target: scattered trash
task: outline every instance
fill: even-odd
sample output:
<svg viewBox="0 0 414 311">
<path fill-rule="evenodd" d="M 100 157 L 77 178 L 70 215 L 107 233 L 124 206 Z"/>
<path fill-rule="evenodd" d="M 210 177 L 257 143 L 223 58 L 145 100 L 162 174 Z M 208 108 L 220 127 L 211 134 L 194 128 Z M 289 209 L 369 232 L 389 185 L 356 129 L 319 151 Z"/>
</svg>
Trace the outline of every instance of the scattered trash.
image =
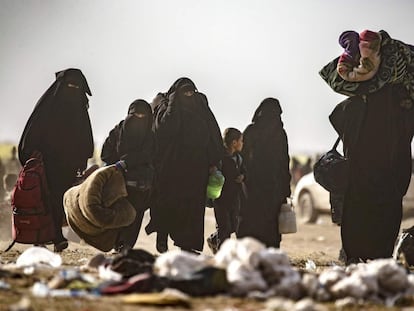
<svg viewBox="0 0 414 311">
<path fill-rule="evenodd" d="M 60 256 L 42 247 L 30 247 L 19 256 L 15 265 L 6 270 L 6 266 L 2 266 L 1 273 L 0 290 L 10 290 L 13 286 L 7 283 L 7 278 L 11 278 L 18 273 L 20 277 L 26 277 L 20 272 L 11 272 L 17 267 L 36 271 L 40 265 L 47 265 L 46 276 L 41 278 L 33 277 L 31 294 L 36 297 L 83 297 L 122 294 L 122 302 L 133 304 L 168 305 L 180 305 L 189 306 L 189 297 L 218 295 L 222 293 L 234 296 L 249 297 L 260 300 L 268 300 L 265 310 L 326 310 L 318 302 L 335 302 L 336 308 L 357 307 L 365 302 L 377 303 L 389 307 L 395 306 L 401 301 L 414 299 L 414 275 L 392 258 L 373 260 L 367 263 L 352 264 L 346 267 L 335 265 L 324 269 L 321 273 L 313 260 L 307 259 L 304 270 L 300 271 L 291 265 L 288 257 L 281 249 L 265 248 L 263 244 L 251 238 L 245 238 L 240 240 L 228 239 L 214 257 L 193 254 L 177 250 L 164 253 L 156 258 L 151 254 L 143 250 L 135 249 L 114 255 L 98 254 L 90 259 L 86 266 L 92 273 L 80 268 L 61 268 L 55 272 L 51 267 L 56 268 L 61 266 L 62 260 Z"/>
<path fill-rule="evenodd" d="M 309 259 L 308 259 L 305 264 L 305 270 L 309 272 L 317 271 L 316 270 L 316 266 L 315 262 Z"/>
<path fill-rule="evenodd" d="M 43 298 L 48 296 L 50 291 L 49 287 L 45 284 L 41 282 L 37 282 L 33 285 L 32 290 L 32 295 L 36 297 L 39 297 Z"/>
<path fill-rule="evenodd" d="M 138 274 L 145 273 L 152 273 L 155 260 L 155 256 L 146 251 L 141 249 L 130 249 L 125 251 L 120 254 L 116 255 L 110 263 L 110 266 L 112 270 L 120 274 L 124 277 L 130 277 Z"/>
<path fill-rule="evenodd" d="M 72 289 L 68 288 L 55 289 L 51 289 L 48 285 L 42 282 L 37 282 L 33 285 L 32 290 L 32 295 L 36 297 L 42 298 L 49 297 L 78 297 L 95 296 L 99 295 L 99 292 L 95 290 Z"/>
<path fill-rule="evenodd" d="M 208 296 L 215 295 L 228 292 L 230 286 L 226 276 L 226 270 L 211 266 L 209 266 L 197 271 L 190 275 L 187 279 L 179 280 L 175 279 L 166 281 L 166 285 L 172 288 L 177 289 L 189 295 L 194 296 Z"/>
<path fill-rule="evenodd" d="M 0 280 L 0 290 L 9 290 L 11 288 L 10 284 L 9 284 L 2 280 Z"/>
<path fill-rule="evenodd" d="M 16 262 L 16 267 L 28 267 L 35 266 L 41 264 L 45 264 L 55 268 L 59 267 L 63 263 L 60 255 L 52 252 L 44 247 L 39 247 L 35 246 L 27 249 L 19 256 Z"/>
<path fill-rule="evenodd" d="M 92 276 L 81 272 L 77 269 L 66 269 L 62 270 L 56 275 L 48 282 L 48 287 L 51 289 L 69 288 L 72 289 L 90 289 L 96 286 L 97 280 Z"/>
<path fill-rule="evenodd" d="M 98 254 L 92 257 L 86 264 L 86 268 L 94 268 L 98 269 L 99 266 L 104 265 L 107 263 L 109 263 L 109 261 L 105 256 L 103 253 L 98 253 Z"/>
<path fill-rule="evenodd" d="M 190 307 L 191 305 L 189 296 L 177 290 L 173 289 L 166 289 L 159 293 L 135 294 L 130 294 L 123 297 L 122 300 L 124 303 L 131 304 L 153 305 L 162 306 L 177 306 Z"/>
<path fill-rule="evenodd" d="M 106 265 L 102 265 L 98 267 L 98 270 L 99 276 L 102 280 L 111 281 L 121 281 L 123 277 L 122 274 L 116 272 L 112 270 L 110 266 Z"/>
<path fill-rule="evenodd" d="M 203 255 L 197 255 L 187 252 L 179 250 L 173 250 L 162 254 L 155 260 L 154 269 L 155 273 L 159 276 L 177 280 L 182 280 L 191 278 L 191 275 L 200 270 L 210 265 L 210 259 Z"/>
</svg>

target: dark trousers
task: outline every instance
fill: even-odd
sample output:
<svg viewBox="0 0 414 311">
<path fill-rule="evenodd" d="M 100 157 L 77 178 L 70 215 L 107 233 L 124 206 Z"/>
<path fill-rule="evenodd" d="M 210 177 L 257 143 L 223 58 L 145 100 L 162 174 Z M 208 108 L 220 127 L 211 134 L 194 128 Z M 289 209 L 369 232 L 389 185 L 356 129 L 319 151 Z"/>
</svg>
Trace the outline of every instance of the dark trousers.
<svg viewBox="0 0 414 311">
<path fill-rule="evenodd" d="M 219 200 L 214 203 L 214 211 L 216 222 L 216 232 L 209 237 L 217 241 L 217 247 L 219 248 L 226 239 L 230 238 L 231 234 L 237 231 L 239 222 L 239 210 L 240 204 L 237 196 L 233 201 L 229 201 L 225 202 Z"/>
<path fill-rule="evenodd" d="M 144 213 L 147 208 L 149 194 L 148 191 L 144 192 L 139 191 L 134 188 L 127 187 L 128 194 L 127 198 L 136 211 L 136 216 L 134 222 L 128 226 L 122 228 L 119 233 L 117 240 L 117 245 L 115 245 L 115 249 L 124 248 L 133 248 L 137 240 L 140 230 L 142 223 Z"/>
</svg>

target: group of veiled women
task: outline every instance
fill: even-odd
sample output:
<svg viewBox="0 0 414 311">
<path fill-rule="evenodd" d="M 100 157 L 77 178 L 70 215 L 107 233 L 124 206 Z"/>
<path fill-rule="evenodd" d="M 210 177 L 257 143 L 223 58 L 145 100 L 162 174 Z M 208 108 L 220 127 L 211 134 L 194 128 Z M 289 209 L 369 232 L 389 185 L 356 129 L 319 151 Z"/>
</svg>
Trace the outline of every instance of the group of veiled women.
<svg viewBox="0 0 414 311">
<path fill-rule="evenodd" d="M 277 99 L 268 97 L 260 103 L 250 124 L 243 133 L 244 146 L 240 149 L 239 136 L 234 136 L 236 149 L 223 144 L 220 129 L 205 97 L 189 78 L 181 78 L 176 81 L 167 92 L 158 94 L 150 106 L 145 100 L 136 100 L 129 107 L 127 116 L 110 133 L 103 146 L 101 158 L 108 165 L 113 165 L 122 171 L 128 191 L 128 199 L 136 210 L 136 219 L 120 232 L 114 249 L 127 249 L 134 246 L 140 229 L 144 211 L 149 208 L 151 217 L 146 229 L 147 234 L 157 232 L 157 251 L 166 251 L 169 236 L 180 249 L 195 252 L 202 252 L 204 241 L 204 220 L 206 201 L 206 190 L 210 174 L 223 167 L 230 157 L 239 174 L 227 179 L 223 188 L 236 177 L 239 186 L 235 187 L 238 196 L 237 225 L 231 227 L 238 237 L 252 236 L 268 246 L 279 247 L 281 239 L 277 220 L 281 205 L 290 195 L 290 184 L 288 142 L 281 118 L 282 110 Z M 386 32 L 381 31 L 381 61 L 376 76 L 366 81 L 348 82 L 339 76 L 337 69 L 339 57 L 324 67 L 320 74 L 334 90 L 349 97 L 335 108 L 329 119 L 342 140 L 345 153 L 349 160 L 349 187 L 342 195 L 343 213 L 341 224 L 342 245 L 349 263 L 391 256 L 401 223 L 402 215 L 402 199 L 407 190 L 411 174 L 411 144 L 414 132 L 414 48 L 391 39 Z M 78 68 L 57 72 L 56 80 L 38 102 L 26 126 L 19 145 L 19 158 L 22 164 L 37 150 L 43 155 L 50 189 L 56 229 L 55 250 L 61 251 L 69 245 L 61 233 L 63 216 L 62 195 L 74 183 L 77 173 L 84 171 L 94 149 L 86 94 L 91 95 L 86 79 Z M 219 236 L 221 219 L 217 218 L 221 211 L 220 197 L 215 205 Z M 230 237 L 228 232 L 221 237 Z"/>
<path fill-rule="evenodd" d="M 289 160 L 287 138 L 281 119 L 282 110 L 277 99 L 266 98 L 256 110 L 253 120 L 244 133 L 244 147 L 233 149 L 234 154 L 228 154 L 229 149 L 223 142 L 220 129 L 204 94 L 198 91 L 194 83 L 189 78 L 179 78 L 166 93 L 158 93 L 151 105 L 139 98 L 130 104 L 126 118 L 122 120 L 111 130 L 102 147 L 101 158 L 105 164 L 114 166 L 122 172 L 128 193 L 128 200 L 136 211 L 135 220 L 119 231 L 114 248 L 119 251 L 134 247 L 140 230 L 144 212 L 149 208 L 151 219 L 145 229 L 148 234 L 155 232 L 157 236 L 157 248 L 161 253 L 168 249 L 167 238 L 171 238 L 176 246 L 183 250 L 194 252 L 202 251 L 204 243 L 204 220 L 206 204 L 206 192 L 209 176 L 217 170 L 227 170 L 222 164 L 237 154 L 239 161 L 243 158 L 244 176 L 236 176 L 238 184 L 232 194 L 228 195 L 233 177 L 226 180 L 222 195 L 237 196 L 236 219 L 237 225 L 232 228 L 240 236 L 253 236 L 269 246 L 279 247 L 281 238 L 277 220 L 280 206 L 290 194 Z M 38 102 L 27 123 L 19 144 L 19 159 L 23 163 L 34 154 L 42 154 L 52 199 L 51 204 L 55 223 L 56 235 L 54 242 L 55 251 L 60 252 L 69 244 L 62 233 L 62 223 L 65 215 L 62 200 L 64 193 L 75 184 L 77 176 L 86 169 L 88 159 L 92 157 L 94 147 L 91 126 L 88 114 L 88 99 L 86 94 L 91 95 L 86 79 L 79 69 L 67 69 L 56 74 L 56 80 Z M 242 140 L 241 133 L 233 140 L 238 141 Z"/>
</svg>

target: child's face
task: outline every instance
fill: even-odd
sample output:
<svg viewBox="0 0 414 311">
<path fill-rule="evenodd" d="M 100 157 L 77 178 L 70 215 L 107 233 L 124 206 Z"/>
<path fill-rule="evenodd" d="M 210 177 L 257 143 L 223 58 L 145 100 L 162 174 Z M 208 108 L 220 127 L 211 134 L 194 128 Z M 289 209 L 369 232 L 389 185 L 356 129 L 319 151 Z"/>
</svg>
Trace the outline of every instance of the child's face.
<svg viewBox="0 0 414 311">
<path fill-rule="evenodd" d="M 241 152 L 243 145 L 243 136 L 241 136 L 238 140 L 234 140 L 232 143 L 234 150 L 238 152 Z"/>
</svg>

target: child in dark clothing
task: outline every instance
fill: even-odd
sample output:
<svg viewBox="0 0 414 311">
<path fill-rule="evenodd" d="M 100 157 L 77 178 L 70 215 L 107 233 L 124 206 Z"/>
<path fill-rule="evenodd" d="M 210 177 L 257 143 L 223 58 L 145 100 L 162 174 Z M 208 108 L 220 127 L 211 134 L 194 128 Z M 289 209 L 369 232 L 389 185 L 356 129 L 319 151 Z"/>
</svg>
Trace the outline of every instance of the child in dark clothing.
<svg viewBox="0 0 414 311">
<path fill-rule="evenodd" d="M 224 131 L 223 138 L 223 142 L 227 152 L 222 161 L 222 170 L 225 180 L 220 197 L 214 201 L 214 210 L 216 221 L 216 232 L 212 233 L 207 240 L 209 246 L 213 253 L 216 253 L 221 245 L 231 234 L 237 230 L 239 218 L 240 202 L 243 192 L 243 184 L 245 171 L 242 163 L 242 159 L 240 152 L 243 146 L 243 137 L 241 132 L 234 128 L 228 128 Z"/>
</svg>

